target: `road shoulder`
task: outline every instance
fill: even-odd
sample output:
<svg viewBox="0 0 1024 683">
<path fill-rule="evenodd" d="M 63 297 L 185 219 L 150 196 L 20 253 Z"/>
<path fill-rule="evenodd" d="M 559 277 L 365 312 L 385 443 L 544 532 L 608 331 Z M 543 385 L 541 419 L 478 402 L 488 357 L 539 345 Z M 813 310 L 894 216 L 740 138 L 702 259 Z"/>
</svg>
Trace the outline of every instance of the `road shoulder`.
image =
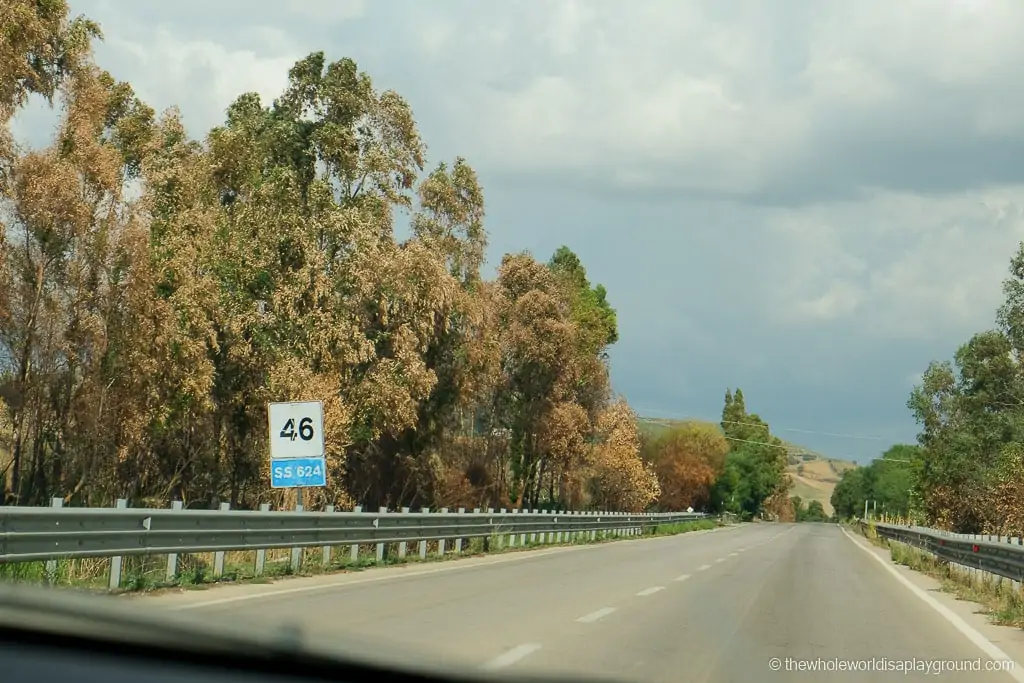
<svg viewBox="0 0 1024 683">
<path fill-rule="evenodd" d="M 1024 681 L 1024 630 L 1013 627 L 993 624 L 989 616 L 983 613 L 983 607 L 976 603 L 960 599 L 950 593 L 943 591 L 940 582 L 926 574 L 911 569 L 892 560 L 889 550 L 876 546 L 859 534 L 849 532 L 844 527 L 843 532 L 851 541 L 880 560 L 891 570 L 938 603 L 980 636 L 1000 650 L 1016 663 L 1015 667 L 1016 679 Z M 937 610 L 935 618 L 943 618 Z"/>
<path fill-rule="evenodd" d="M 687 538 L 713 534 L 726 533 L 743 525 L 734 525 L 665 536 L 651 536 L 588 544 L 557 546 L 466 557 L 453 557 L 440 560 L 367 568 L 356 571 L 344 570 L 311 576 L 278 577 L 264 582 L 216 583 L 194 588 L 169 589 L 150 594 L 142 593 L 124 594 L 127 599 L 137 600 L 174 610 L 185 610 L 228 603 L 245 601 L 278 595 L 297 594 L 361 584 L 372 583 L 458 571 L 463 571 L 515 562 L 524 562 L 569 553 L 595 551 L 605 548 L 640 543 L 654 544 L 672 539 Z"/>
</svg>

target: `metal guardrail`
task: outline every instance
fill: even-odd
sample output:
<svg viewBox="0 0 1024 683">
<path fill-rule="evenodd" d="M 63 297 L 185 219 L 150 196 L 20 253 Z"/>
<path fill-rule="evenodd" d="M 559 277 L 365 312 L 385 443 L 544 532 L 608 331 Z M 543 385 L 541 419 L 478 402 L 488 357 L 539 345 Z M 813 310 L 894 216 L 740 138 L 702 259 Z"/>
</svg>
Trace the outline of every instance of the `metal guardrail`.
<svg viewBox="0 0 1024 683">
<path fill-rule="evenodd" d="M 167 577 L 175 577 L 178 554 L 214 553 L 214 576 L 223 573 L 225 551 L 256 550 L 256 574 L 263 573 L 266 549 L 292 548 L 292 568 L 300 567 L 302 548 L 322 547 L 324 565 L 330 564 L 331 547 L 351 545 L 352 560 L 356 560 L 360 545 L 377 544 L 377 562 L 381 562 L 389 545 L 398 544 L 398 556 L 405 557 L 409 543 L 418 543 L 419 556 L 425 560 L 428 542 L 437 542 L 437 553 L 444 556 L 448 540 L 457 553 L 466 539 L 483 538 L 505 547 L 597 540 L 598 535 L 629 536 L 642 534 L 647 528 L 706 519 L 703 513 L 653 513 L 501 511 L 487 510 L 426 512 L 394 511 L 362 512 L 360 507 L 351 512 L 270 511 L 266 505 L 259 511 L 207 510 L 183 510 L 178 502 L 173 509 L 128 508 L 122 499 L 116 508 L 63 508 L 57 498 L 52 508 L 0 507 L 0 564 L 47 560 L 48 573 L 55 570 L 57 559 L 111 557 L 110 588 L 119 587 L 122 557 L 136 555 L 168 555 Z"/>
<path fill-rule="evenodd" d="M 960 534 L 922 527 L 898 525 L 874 522 L 874 527 L 878 536 L 920 549 L 943 561 L 974 569 L 1016 581 L 1024 581 L 1024 539 L 1017 537 L 986 535 Z M 860 519 L 861 530 L 868 526 L 869 522 Z"/>
</svg>

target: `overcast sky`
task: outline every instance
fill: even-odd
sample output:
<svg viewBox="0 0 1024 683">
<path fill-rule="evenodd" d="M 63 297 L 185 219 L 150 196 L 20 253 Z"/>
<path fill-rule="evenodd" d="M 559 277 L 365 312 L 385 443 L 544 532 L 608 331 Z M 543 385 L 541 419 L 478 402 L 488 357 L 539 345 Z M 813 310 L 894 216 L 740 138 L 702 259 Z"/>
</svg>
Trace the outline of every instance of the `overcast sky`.
<svg viewBox="0 0 1024 683">
<path fill-rule="evenodd" d="M 592 281 L 604 283 L 619 314 L 621 340 L 612 353 L 614 384 L 643 415 L 716 418 L 726 387 L 742 386 L 750 409 L 764 416 L 782 437 L 841 458 L 870 459 L 892 441 L 912 441 L 917 429 L 904 403 L 930 358 L 946 358 L 974 332 L 991 326 L 1010 256 L 1024 235 L 1024 99 L 1018 76 L 1024 61 L 1024 3 L 1019 0 L 767 0 L 606 2 L 602 0 L 450 1 L 71 0 L 72 10 L 100 21 L 107 39 L 96 48 L 98 61 L 158 109 L 177 104 L 197 137 L 222 120 L 224 108 L 241 92 L 256 91 L 269 100 L 282 90 L 290 64 L 314 50 L 355 59 L 381 89 L 395 89 L 411 102 L 434 163 L 462 154 L 480 172 L 487 199 L 491 270 L 505 252 L 526 249 L 545 260 L 563 243 L 581 255 Z M 18 121 L 22 136 L 37 138 L 44 115 Z"/>
</svg>

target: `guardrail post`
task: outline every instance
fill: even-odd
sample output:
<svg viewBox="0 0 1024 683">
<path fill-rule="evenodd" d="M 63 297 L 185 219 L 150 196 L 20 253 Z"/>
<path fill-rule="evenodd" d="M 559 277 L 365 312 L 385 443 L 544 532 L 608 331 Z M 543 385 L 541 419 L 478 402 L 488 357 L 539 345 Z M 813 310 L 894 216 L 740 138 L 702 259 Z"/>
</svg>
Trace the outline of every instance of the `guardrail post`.
<svg viewBox="0 0 1024 683">
<path fill-rule="evenodd" d="M 376 548 L 376 563 L 379 564 L 383 563 L 384 559 L 385 551 L 385 543 L 377 543 Z M 378 514 L 385 515 L 388 513 L 388 508 L 385 506 L 380 506 L 378 509 Z"/>
<path fill-rule="evenodd" d="M 446 539 L 443 538 L 438 540 L 438 557 L 444 557 L 445 551 Z M 448 508 L 443 506 L 440 510 L 440 514 L 444 515 L 448 513 Z"/>
<path fill-rule="evenodd" d="M 168 553 L 167 560 L 166 579 L 169 581 L 173 580 L 177 574 L 177 563 L 178 557 L 177 553 Z M 183 507 L 183 502 L 179 500 L 171 501 L 171 509 L 174 511 L 181 511 Z"/>
<path fill-rule="evenodd" d="M 57 573 L 58 565 L 57 560 L 46 560 L 45 569 L 46 579 L 48 583 L 54 583 L 57 578 Z M 63 499 L 59 497 L 53 497 L 51 500 L 51 508 L 63 508 Z"/>
<path fill-rule="evenodd" d="M 290 566 L 293 573 L 298 573 L 301 567 L 302 561 L 303 549 L 298 547 L 291 548 Z M 301 503 L 297 503 L 294 512 L 301 514 L 304 510 L 304 505 Z"/>
<path fill-rule="evenodd" d="M 264 573 L 265 567 L 266 550 L 262 548 L 256 550 L 255 568 L 254 572 L 256 576 L 260 576 Z M 259 509 L 261 513 L 268 513 L 270 510 L 270 503 L 262 503 Z"/>
<path fill-rule="evenodd" d="M 484 551 L 489 553 L 490 549 L 490 543 L 491 535 L 489 535 L 484 537 Z M 497 543 L 500 548 L 501 545 L 501 537 L 495 534 L 495 538 Z M 486 511 L 488 515 L 492 515 L 494 512 L 494 508 L 488 507 Z M 493 531 L 493 525 L 490 530 Z"/>
<path fill-rule="evenodd" d="M 509 540 L 509 547 L 516 547 L 516 540 L 517 536 L 515 533 L 511 533 Z M 517 508 L 511 508 L 511 515 L 517 515 L 521 511 Z M 518 519 L 513 519 L 513 523 L 514 525 L 518 523 Z M 523 543 L 522 538 L 526 538 L 523 536 L 520 540 L 520 545 L 524 544 Z"/>
<path fill-rule="evenodd" d="M 419 543 L 419 556 L 421 560 L 425 560 L 427 555 L 427 541 L 422 539 Z M 421 507 L 421 513 L 425 515 L 430 513 L 430 507 Z M 426 520 L 428 525 L 432 522 L 428 519 Z"/>
<path fill-rule="evenodd" d="M 456 555 L 461 554 L 462 550 L 463 542 L 462 536 L 458 536 L 454 542 L 454 552 Z M 465 514 L 465 508 L 460 506 L 457 510 L 457 514 Z"/>
<path fill-rule="evenodd" d="M 598 532 L 595 527 L 589 533 L 591 541 L 596 541 L 597 539 Z M 592 521 L 596 524 L 598 517 L 601 513 L 598 511 L 590 511 L 589 514 L 590 516 L 596 518 Z"/>
<path fill-rule="evenodd" d="M 530 542 L 533 543 L 537 542 L 538 535 L 534 530 L 530 534 Z M 539 514 L 539 510 L 533 509 L 529 513 L 530 515 L 535 517 Z M 535 528 L 536 521 L 531 524 L 531 528 Z"/>
<path fill-rule="evenodd" d="M 214 556 L 214 570 L 213 575 L 216 577 L 222 576 L 224 569 L 224 565 L 225 551 L 217 551 Z M 223 512 L 230 510 L 230 503 L 222 502 L 219 507 L 219 510 Z"/>
<path fill-rule="evenodd" d="M 561 544 L 563 540 L 563 533 L 559 526 L 557 526 L 558 522 L 559 516 L 569 515 L 570 513 L 566 511 L 562 511 L 557 513 L 552 517 L 553 523 L 557 525 L 555 527 L 556 531 L 552 532 L 553 542 L 556 544 Z"/>
<path fill-rule="evenodd" d="M 328 545 L 322 546 L 322 563 L 324 567 L 328 567 L 330 564 L 332 547 Z M 335 509 L 335 505 L 326 505 L 324 509 L 324 513 L 334 513 Z"/>
<path fill-rule="evenodd" d="M 473 511 L 474 514 L 478 514 L 481 512 L 481 508 L 474 508 Z M 488 540 L 486 536 L 484 538 L 484 546 L 485 552 L 487 546 Z M 471 542 L 471 539 L 467 538 L 466 540 L 468 544 L 469 543 Z"/>
<path fill-rule="evenodd" d="M 358 543 L 351 546 L 351 551 L 350 559 L 353 564 L 358 564 L 359 547 Z M 358 505 L 353 507 L 353 513 L 362 513 L 362 505 Z"/>
<path fill-rule="evenodd" d="M 121 579 L 123 558 L 121 556 L 111 557 L 109 584 L 109 588 L 112 590 L 119 588 Z M 127 500 L 123 498 L 119 498 L 116 503 L 117 509 L 127 509 Z"/>
<path fill-rule="evenodd" d="M 506 547 L 506 540 L 504 534 L 499 534 L 497 538 L 502 548 Z M 499 511 L 500 515 L 502 515 L 504 522 L 504 517 L 507 513 L 507 509 L 503 507 Z M 507 544 L 510 545 L 514 540 L 514 535 L 510 535 L 508 539 L 509 543 Z"/>
<path fill-rule="evenodd" d="M 399 544 L 399 548 L 398 550 L 400 558 L 405 558 L 407 553 L 407 542 L 402 540 Z M 401 514 L 410 514 L 410 508 L 408 507 L 401 507 Z"/>
</svg>

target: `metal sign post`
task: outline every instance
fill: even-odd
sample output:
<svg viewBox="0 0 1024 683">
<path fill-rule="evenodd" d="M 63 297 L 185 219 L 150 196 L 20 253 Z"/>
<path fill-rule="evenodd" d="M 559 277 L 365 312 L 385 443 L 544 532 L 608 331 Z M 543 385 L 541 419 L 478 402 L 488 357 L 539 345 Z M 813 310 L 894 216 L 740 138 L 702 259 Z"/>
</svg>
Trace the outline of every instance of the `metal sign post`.
<svg viewBox="0 0 1024 683">
<path fill-rule="evenodd" d="M 268 403 L 271 488 L 297 489 L 326 486 L 326 466 L 323 427 L 323 405 L 321 401 Z"/>
</svg>

